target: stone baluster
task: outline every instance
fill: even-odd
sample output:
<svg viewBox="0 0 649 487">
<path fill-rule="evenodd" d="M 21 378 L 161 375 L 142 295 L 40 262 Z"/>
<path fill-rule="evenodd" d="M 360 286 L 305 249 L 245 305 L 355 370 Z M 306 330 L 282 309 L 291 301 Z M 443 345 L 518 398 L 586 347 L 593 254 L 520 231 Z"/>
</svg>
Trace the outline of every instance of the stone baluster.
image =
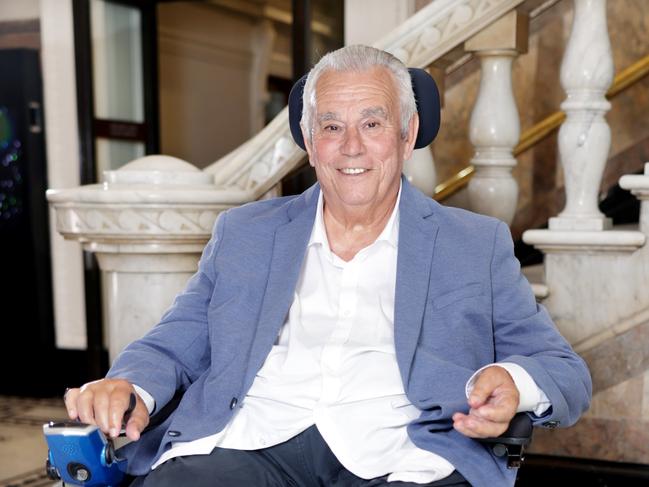
<svg viewBox="0 0 649 487">
<path fill-rule="evenodd" d="M 477 170 L 468 187 L 470 207 L 473 211 L 494 216 L 508 223 L 512 222 L 516 210 L 518 197 L 518 186 L 511 172 L 517 161 L 512 154 L 514 146 L 518 143 L 520 134 L 520 123 L 512 88 L 512 62 L 519 54 L 527 51 L 528 17 L 514 9 L 484 29 L 465 43 L 465 49 L 476 53 L 481 62 L 481 79 L 478 96 L 470 119 L 470 140 L 476 150 L 471 162 Z"/>
<path fill-rule="evenodd" d="M 430 147 L 423 148 L 414 150 L 411 158 L 404 162 L 403 173 L 406 178 L 411 184 L 430 197 L 434 195 L 436 183 L 436 174 L 435 165 L 432 152 Z"/>
<path fill-rule="evenodd" d="M 610 228 L 611 222 L 598 210 L 598 193 L 610 146 L 610 129 L 603 115 L 610 109 L 610 103 L 605 99 L 605 94 L 613 79 L 614 69 L 606 19 L 606 0 L 574 0 L 575 9 L 572 29 L 561 67 L 561 83 L 568 96 L 561 106 L 568 116 L 559 131 L 559 154 L 565 177 L 566 206 L 559 216 L 550 220 L 549 227 L 554 230 L 603 230 Z"/>
<path fill-rule="evenodd" d="M 647 298 L 636 290 L 646 288 L 649 278 L 645 262 L 647 257 L 646 235 L 639 231 L 609 230 L 611 223 L 598 209 L 598 194 L 610 144 L 610 130 L 603 116 L 610 106 L 604 95 L 613 78 L 613 66 L 606 24 L 606 0 L 574 0 L 574 16 L 572 29 L 561 68 L 561 82 L 568 95 L 562 106 L 568 116 L 559 133 L 559 152 L 565 175 L 566 206 L 558 216 L 550 219 L 549 228 L 528 230 L 523 235 L 523 240 L 545 252 L 545 279 L 550 293 L 544 303 L 563 334 L 579 352 L 585 352 L 622 331 L 619 324 L 647 308 Z M 620 184 L 635 184 L 635 180 L 624 177 Z"/>
</svg>

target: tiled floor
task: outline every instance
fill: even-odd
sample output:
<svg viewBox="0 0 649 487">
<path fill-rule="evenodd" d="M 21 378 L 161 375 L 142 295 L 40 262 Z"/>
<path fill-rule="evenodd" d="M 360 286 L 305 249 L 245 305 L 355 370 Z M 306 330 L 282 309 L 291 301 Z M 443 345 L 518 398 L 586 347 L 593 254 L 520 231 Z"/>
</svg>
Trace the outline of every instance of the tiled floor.
<svg viewBox="0 0 649 487">
<path fill-rule="evenodd" d="M 46 477 L 44 467 L 47 454 L 47 448 L 42 431 L 42 425 L 49 421 L 67 419 L 61 398 L 49 399 L 31 399 L 4 396 L 0 396 L 0 487 L 37 487 L 59 485 Z"/>
</svg>

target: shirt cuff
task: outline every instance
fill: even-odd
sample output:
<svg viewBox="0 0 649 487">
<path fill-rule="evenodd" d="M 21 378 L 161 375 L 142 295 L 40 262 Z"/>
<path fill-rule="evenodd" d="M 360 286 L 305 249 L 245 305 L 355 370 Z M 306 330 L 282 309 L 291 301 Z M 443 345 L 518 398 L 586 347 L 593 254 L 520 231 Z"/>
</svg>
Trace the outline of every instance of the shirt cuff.
<svg viewBox="0 0 649 487">
<path fill-rule="evenodd" d="M 135 390 L 138 395 L 144 403 L 148 411 L 149 415 L 151 415 L 155 408 L 155 399 L 146 391 L 137 385 L 133 384 Z"/>
<path fill-rule="evenodd" d="M 551 402 L 545 393 L 538 386 L 534 380 L 524 368 L 517 364 L 507 362 L 489 364 L 476 371 L 467 382 L 465 389 L 466 396 L 469 397 L 473 389 L 476 380 L 479 375 L 484 369 L 493 366 L 503 367 L 511 376 L 519 392 L 519 405 L 516 412 L 530 412 L 539 417 L 543 415 L 551 406 Z"/>
</svg>

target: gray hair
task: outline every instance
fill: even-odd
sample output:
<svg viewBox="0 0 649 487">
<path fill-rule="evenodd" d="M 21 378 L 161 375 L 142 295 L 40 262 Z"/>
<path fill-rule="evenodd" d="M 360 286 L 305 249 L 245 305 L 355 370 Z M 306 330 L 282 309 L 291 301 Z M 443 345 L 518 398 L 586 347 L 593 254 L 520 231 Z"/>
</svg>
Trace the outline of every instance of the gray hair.
<svg viewBox="0 0 649 487">
<path fill-rule="evenodd" d="M 343 72 L 348 71 L 362 72 L 377 67 L 384 67 L 388 69 L 394 79 L 399 99 L 401 120 L 401 136 L 406 138 L 410 121 L 413 115 L 417 112 L 415 99 L 410 75 L 405 65 L 397 58 L 388 52 L 364 45 L 350 45 L 329 53 L 322 57 L 309 73 L 303 90 L 303 106 L 301 123 L 310 140 L 312 140 L 313 130 L 313 121 L 316 108 L 316 95 L 315 88 L 321 75 L 328 70 Z"/>
</svg>

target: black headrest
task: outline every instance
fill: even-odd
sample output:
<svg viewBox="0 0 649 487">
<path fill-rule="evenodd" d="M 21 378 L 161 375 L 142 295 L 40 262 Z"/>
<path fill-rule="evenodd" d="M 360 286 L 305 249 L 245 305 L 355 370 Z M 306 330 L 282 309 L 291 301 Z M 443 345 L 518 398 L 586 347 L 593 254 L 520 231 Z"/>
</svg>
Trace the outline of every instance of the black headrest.
<svg viewBox="0 0 649 487">
<path fill-rule="evenodd" d="M 426 70 L 415 68 L 409 68 L 411 79 L 419 116 L 419 128 L 415 144 L 415 149 L 426 147 L 433 141 L 438 132 L 440 125 L 440 97 L 435 81 Z M 305 146 L 300 126 L 303 104 L 303 89 L 308 75 L 304 75 L 294 85 L 289 95 L 289 120 L 291 133 L 297 145 L 305 150 Z"/>
</svg>

